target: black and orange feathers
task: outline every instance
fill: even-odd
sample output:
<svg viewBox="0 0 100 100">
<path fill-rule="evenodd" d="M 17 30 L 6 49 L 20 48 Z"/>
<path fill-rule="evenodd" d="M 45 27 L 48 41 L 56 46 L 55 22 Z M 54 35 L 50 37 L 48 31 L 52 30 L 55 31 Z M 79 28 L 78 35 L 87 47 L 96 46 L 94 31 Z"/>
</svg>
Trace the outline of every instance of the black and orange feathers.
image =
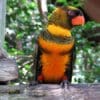
<svg viewBox="0 0 100 100">
<path fill-rule="evenodd" d="M 36 79 L 38 82 L 47 83 L 59 83 L 65 80 L 71 81 L 73 65 L 73 52 L 75 41 L 72 35 L 71 36 L 71 31 L 70 31 L 72 26 L 75 25 L 80 25 L 84 24 L 84 18 L 81 11 L 79 9 L 71 7 L 57 7 L 54 11 L 50 17 L 47 25 L 45 30 L 41 32 L 41 34 L 39 36 L 37 41 L 38 45 L 38 51 L 36 59 L 37 59 L 35 65 L 36 63 Z"/>
</svg>

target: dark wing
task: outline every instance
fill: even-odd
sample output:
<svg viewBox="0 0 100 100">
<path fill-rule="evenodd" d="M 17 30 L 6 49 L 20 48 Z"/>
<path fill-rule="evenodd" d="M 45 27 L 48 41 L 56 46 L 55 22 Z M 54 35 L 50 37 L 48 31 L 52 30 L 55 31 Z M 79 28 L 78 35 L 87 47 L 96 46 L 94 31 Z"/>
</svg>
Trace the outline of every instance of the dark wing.
<svg viewBox="0 0 100 100">
<path fill-rule="evenodd" d="M 71 53 L 70 57 L 70 61 L 69 66 L 66 72 L 67 77 L 69 82 L 71 82 L 72 79 L 73 69 L 76 57 L 75 46 L 74 46 L 72 50 L 69 52 Z"/>
<path fill-rule="evenodd" d="M 40 57 L 41 53 L 38 43 L 36 41 L 36 44 L 34 46 L 35 50 L 34 48 L 34 64 L 33 68 L 34 66 L 33 70 L 35 75 L 34 76 L 34 80 L 37 81 L 37 78 L 38 76 L 41 72 Z"/>
</svg>

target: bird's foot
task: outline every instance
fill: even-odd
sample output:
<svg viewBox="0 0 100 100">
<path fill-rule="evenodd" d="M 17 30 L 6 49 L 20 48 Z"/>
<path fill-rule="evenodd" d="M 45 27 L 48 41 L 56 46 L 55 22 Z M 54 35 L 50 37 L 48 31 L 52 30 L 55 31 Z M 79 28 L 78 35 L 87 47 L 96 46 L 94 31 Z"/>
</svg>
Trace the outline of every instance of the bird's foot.
<svg viewBox="0 0 100 100">
<path fill-rule="evenodd" d="M 38 77 L 38 79 L 37 79 L 39 83 L 42 83 L 44 79 L 42 74 L 41 73 Z"/>
<path fill-rule="evenodd" d="M 65 88 L 69 89 L 70 83 L 68 80 L 63 80 L 61 83 L 61 87 L 64 88 Z"/>
<path fill-rule="evenodd" d="M 33 81 L 29 83 L 29 86 L 35 86 L 39 84 L 38 81 Z"/>
<path fill-rule="evenodd" d="M 42 83 L 43 81 L 43 75 L 41 74 L 37 77 L 37 81 L 33 81 L 29 83 L 29 86 L 35 86 Z"/>
</svg>

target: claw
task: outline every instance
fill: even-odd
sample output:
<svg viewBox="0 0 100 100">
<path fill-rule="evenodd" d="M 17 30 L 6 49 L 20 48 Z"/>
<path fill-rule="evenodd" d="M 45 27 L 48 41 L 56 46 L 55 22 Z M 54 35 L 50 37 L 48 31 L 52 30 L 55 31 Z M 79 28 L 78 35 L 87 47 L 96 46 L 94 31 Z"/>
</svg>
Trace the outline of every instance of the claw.
<svg viewBox="0 0 100 100">
<path fill-rule="evenodd" d="M 37 81 L 33 81 L 29 83 L 29 86 L 34 86 L 38 85 L 38 82 Z"/>
<path fill-rule="evenodd" d="M 41 83 L 43 82 L 43 75 L 41 73 L 38 77 L 38 82 Z"/>
<path fill-rule="evenodd" d="M 69 88 L 70 82 L 67 80 L 63 80 L 61 83 L 61 87 L 64 88 L 70 89 Z"/>
</svg>

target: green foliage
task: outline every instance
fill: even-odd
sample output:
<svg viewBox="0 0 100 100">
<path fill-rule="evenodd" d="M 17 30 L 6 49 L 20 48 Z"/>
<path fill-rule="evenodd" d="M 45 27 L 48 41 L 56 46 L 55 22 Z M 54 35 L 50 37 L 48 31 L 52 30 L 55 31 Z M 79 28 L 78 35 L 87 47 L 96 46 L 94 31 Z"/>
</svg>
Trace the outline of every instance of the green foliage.
<svg viewBox="0 0 100 100">
<path fill-rule="evenodd" d="M 83 1 L 85 0 L 72 0 L 74 1 L 70 0 L 67 0 L 68 4 L 69 5 L 77 7 L 82 7 L 83 5 Z"/>
<path fill-rule="evenodd" d="M 34 47 L 35 40 L 37 36 L 41 29 L 41 22 L 39 14 L 37 11 L 37 6 L 34 1 L 28 0 L 7 0 L 7 10 L 6 19 L 7 17 L 6 24 L 6 32 L 7 30 L 5 45 L 6 50 L 9 52 L 10 56 L 14 56 L 17 61 L 17 62 L 19 69 L 19 80 L 20 82 L 25 81 L 27 81 L 30 76 L 32 76 L 31 69 L 33 61 L 32 56 L 30 58 L 30 55 L 32 55 L 34 50 L 33 45 Z M 26 73 L 28 74 L 25 74 Z"/>
<path fill-rule="evenodd" d="M 63 3 L 63 5 L 67 5 L 67 0 L 56 0 L 57 3 Z"/>
<path fill-rule="evenodd" d="M 92 21 L 87 23 L 83 26 L 74 27 L 72 31 L 72 32 L 76 40 L 76 52 L 77 56 L 76 63 L 75 67 L 76 65 L 76 71 L 77 69 L 80 74 L 81 75 L 77 81 L 81 79 L 82 79 L 83 75 L 84 77 L 82 81 L 83 82 L 100 82 L 100 65 L 99 61 L 100 57 L 99 54 L 100 56 L 100 50 L 99 52 L 100 47 L 98 43 L 97 43 L 93 37 L 97 34 L 99 33 L 100 35 L 100 31 L 96 31 L 98 32 L 96 33 L 95 29 L 96 30 L 98 27 L 100 30 L 100 24 L 98 23 L 92 22 Z M 91 34 L 91 38 L 94 39 L 90 41 L 90 36 Z M 77 75 L 76 76 L 77 78 Z"/>
<path fill-rule="evenodd" d="M 22 49 L 25 54 L 28 54 L 33 51 L 33 47 L 32 49 L 33 43 L 32 45 L 31 41 L 34 42 L 34 41 L 33 39 L 32 41 L 33 37 L 37 36 L 34 34 L 36 34 L 36 30 L 39 30 L 41 26 L 40 17 L 39 18 L 38 14 L 36 18 L 36 13 L 32 12 L 35 10 L 36 10 L 36 4 L 33 2 L 25 0 L 20 0 L 22 1 L 18 0 L 7 0 L 7 23 L 8 33 L 11 33 L 15 38 L 15 40 L 16 42 L 19 41 L 21 42 L 23 47 Z M 14 48 L 17 48 L 17 44 L 15 43 L 16 47 Z M 10 45 L 8 43 L 8 45 L 10 49 Z M 14 50 L 10 51 L 13 52 L 13 51 Z"/>
</svg>

